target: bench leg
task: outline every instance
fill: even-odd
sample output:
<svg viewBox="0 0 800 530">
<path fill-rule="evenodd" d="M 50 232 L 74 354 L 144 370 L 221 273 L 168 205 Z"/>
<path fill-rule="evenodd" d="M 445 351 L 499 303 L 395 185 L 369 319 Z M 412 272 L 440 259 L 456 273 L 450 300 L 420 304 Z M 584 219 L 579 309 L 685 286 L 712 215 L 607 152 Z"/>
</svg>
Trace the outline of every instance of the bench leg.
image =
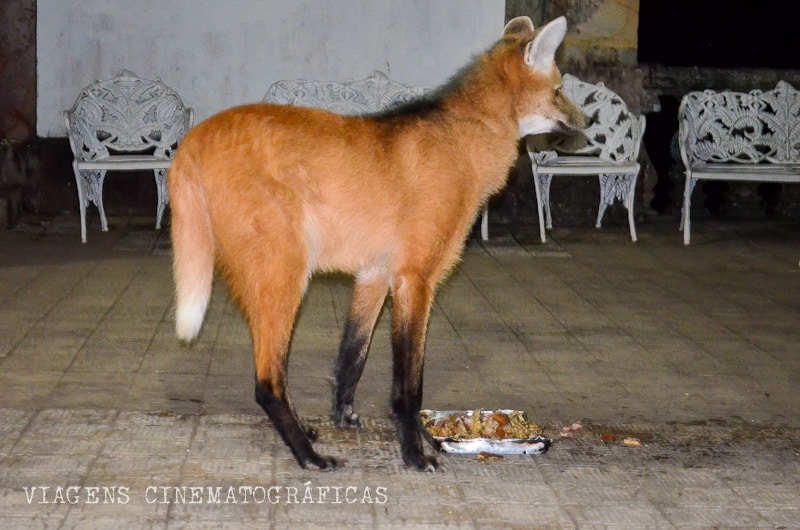
<svg viewBox="0 0 800 530">
<path fill-rule="evenodd" d="M 83 172 L 78 169 L 75 162 L 73 162 L 73 168 L 75 177 L 79 203 L 79 208 L 81 228 L 81 243 L 87 243 L 86 217 L 86 211 L 87 201 L 86 194 L 84 190 L 84 181 Z"/>
<path fill-rule="evenodd" d="M 621 200 L 628 211 L 628 218 L 631 237 L 632 241 L 636 242 L 637 238 L 633 213 L 633 209 L 635 196 L 635 189 L 638 173 L 631 173 L 627 174 L 599 174 L 600 198 L 596 227 L 600 229 L 603 216 L 608 206 L 610 205 L 617 199 Z"/>
<path fill-rule="evenodd" d="M 160 231 L 162 217 L 166 206 L 169 202 L 169 198 L 166 180 L 167 168 L 160 169 L 154 169 L 154 175 L 157 189 L 158 199 L 156 224 L 155 229 Z"/>
<path fill-rule="evenodd" d="M 87 240 L 86 215 L 86 210 L 89 203 L 92 202 L 97 206 L 100 217 L 101 227 L 101 231 L 108 231 L 107 219 L 104 210 L 102 198 L 102 191 L 106 170 L 93 171 L 89 170 L 78 170 L 74 162 L 73 167 L 75 175 L 78 192 L 80 217 L 81 217 L 81 240 L 84 244 Z"/>
<path fill-rule="evenodd" d="M 615 180 L 615 175 L 600 174 L 598 177 L 600 188 L 600 197 L 598 210 L 598 214 L 595 227 L 600 228 L 605 211 L 607 207 L 614 199 L 613 189 L 609 191 L 609 187 L 613 187 Z M 609 194 L 611 198 L 609 199 Z"/>
<path fill-rule="evenodd" d="M 679 229 L 683 230 L 683 239 L 684 245 L 688 246 L 690 243 L 690 207 L 691 197 L 697 181 L 692 177 L 690 172 L 687 171 L 686 178 L 683 204 Z"/>
<path fill-rule="evenodd" d="M 546 234 L 545 229 L 552 229 L 552 221 L 549 203 L 549 191 L 552 178 L 552 174 L 538 174 L 537 165 L 533 165 L 534 180 L 537 203 L 537 208 L 540 230 L 540 238 L 542 243 L 546 243 Z"/>
<path fill-rule="evenodd" d="M 625 205 L 628 211 L 628 218 L 631 237 L 633 242 L 637 242 L 637 236 L 634 218 L 634 211 L 635 191 L 638 174 L 634 173 L 626 176 L 625 178 L 630 179 L 630 185 L 628 190 L 628 194 L 625 200 Z"/>
<path fill-rule="evenodd" d="M 103 186 L 107 170 L 100 170 L 94 173 L 97 175 L 96 180 L 96 189 L 93 195 L 94 202 L 98 209 L 100 217 L 101 229 L 104 233 L 108 231 L 108 227 L 107 218 L 104 210 L 103 197 Z"/>
</svg>

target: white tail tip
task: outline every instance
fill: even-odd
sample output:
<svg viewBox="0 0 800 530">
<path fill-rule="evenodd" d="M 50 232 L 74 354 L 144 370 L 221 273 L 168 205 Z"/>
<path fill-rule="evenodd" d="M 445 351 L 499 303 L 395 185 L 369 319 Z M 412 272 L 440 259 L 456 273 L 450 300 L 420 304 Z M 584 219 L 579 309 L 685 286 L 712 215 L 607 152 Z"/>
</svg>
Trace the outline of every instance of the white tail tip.
<svg viewBox="0 0 800 530">
<path fill-rule="evenodd" d="M 197 338 L 201 329 L 209 298 L 209 293 L 203 293 L 195 296 L 194 300 L 178 302 L 176 313 L 176 334 L 179 339 L 186 342 L 190 342 Z"/>
</svg>

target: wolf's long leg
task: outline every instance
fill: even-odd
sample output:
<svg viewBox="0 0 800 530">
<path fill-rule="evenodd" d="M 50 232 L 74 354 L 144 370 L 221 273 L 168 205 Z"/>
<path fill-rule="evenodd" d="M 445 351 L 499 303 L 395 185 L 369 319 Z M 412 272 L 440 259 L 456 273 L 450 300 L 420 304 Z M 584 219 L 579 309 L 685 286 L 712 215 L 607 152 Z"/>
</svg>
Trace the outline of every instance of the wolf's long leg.
<svg viewBox="0 0 800 530">
<path fill-rule="evenodd" d="M 239 300 L 251 329 L 256 377 L 255 399 L 265 412 L 302 467 L 313 466 L 320 469 L 333 469 L 339 463 L 332 458 L 319 455 L 312 447 L 310 436 L 303 428 L 289 398 L 287 372 L 290 341 L 295 320 L 308 281 L 306 256 L 299 227 L 292 223 L 290 198 L 280 196 L 280 189 L 269 188 L 268 193 L 255 193 L 251 195 L 261 201 L 265 198 L 278 197 L 285 201 L 274 200 L 267 215 L 262 215 L 264 207 L 258 204 L 242 204 L 242 212 L 251 212 L 247 222 L 217 224 L 221 249 L 220 261 L 234 296 Z"/>
<path fill-rule="evenodd" d="M 284 386 L 283 391 L 280 390 L 281 385 L 273 381 L 262 381 L 257 377 L 255 389 L 256 400 L 269 417 L 285 442 L 291 450 L 299 464 L 304 468 L 314 466 L 321 470 L 330 470 L 339 467 L 341 463 L 332 457 L 320 455 L 313 449 L 310 437 L 315 437 L 315 433 L 311 430 L 307 431 L 303 429 L 289 400 Z"/>
<path fill-rule="evenodd" d="M 433 288 L 419 276 L 407 273 L 394 276 L 392 288 L 393 302 L 392 331 L 393 371 L 392 407 L 397 425 L 403 459 L 407 466 L 422 470 L 435 470 L 438 466 L 436 459 L 424 455 L 421 421 L 419 415 L 422 401 L 424 354 L 424 347 L 428 318 L 433 296 Z"/>
<path fill-rule="evenodd" d="M 353 410 L 354 395 L 357 384 L 362 374 L 375 324 L 385 300 L 388 288 L 388 282 L 384 275 L 361 275 L 357 278 L 349 313 L 335 368 L 336 386 L 334 390 L 332 420 L 340 427 L 351 426 L 360 427 L 359 416 Z"/>
<path fill-rule="evenodd" d="M 253 335 L 256 374 L 255 397 L 257 402 L 271 419 L 275 427 L 294 455 L 300 465 L 305 468 L 313 466 L 323 470 L 336 468 L 339 463 L 333 458 L 319 455 L 312 447 L 313 432 L 304 430 L 291 403 L 288 392 L 287 368 L 290 337 L 295 317 L 301 300 L 304 284 L 304 278 L 292 278 L 284 276 L 280 282 L 265 280 L 258 280 L 270 283 L 253 290 L 257 311 L 250 311 L 246 308 Z"/>
</svg>

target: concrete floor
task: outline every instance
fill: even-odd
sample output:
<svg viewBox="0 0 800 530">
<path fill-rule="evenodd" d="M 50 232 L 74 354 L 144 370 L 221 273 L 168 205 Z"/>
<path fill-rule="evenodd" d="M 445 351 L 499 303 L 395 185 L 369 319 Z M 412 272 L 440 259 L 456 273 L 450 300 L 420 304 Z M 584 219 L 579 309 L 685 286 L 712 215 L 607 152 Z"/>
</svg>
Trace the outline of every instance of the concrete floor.
<svg viewBox="0 0 800 530">
<path fill-rule="evenodd" d="M 150 230 L 151 219 L 112 218 L 109 234 L 90 227 L 88 244 L 80 245 L 78 219 L 65 217 L 0 233 L 0 528 L 242 528 L 246 527 L 371 528 L 800 528 L 800 234 L 797 225 L 766 221 L 696 220 L 692 246 L 685 248 L 673 218 L 638 225 L 640 243 L 630 242 L 626 226 L 557 228 L 546 246 L 536 242 L 537 227 L 496 230 L 488 246 L 472 240 L 458 269 L 440 291 L 431 317 L 426 362 L 424 407 L 441 410 L 510 408 L 523 410 L 556 442 L 546 454 L 479 461 L 475 456 L 440 455 L 441 471 L 426 475 L 404 469 L 389 414 L 390 362 L 388 313 L 382 315 L 355 402 L 365 424 L 360 431 L 338 431 L 328 424 L 332 367 L 352 287 L 347 277 L 329 276 L 312 280 L 295 332 L 290 367 L 291 396 L 302 419 L 320 430 L 319 451 L 348 459 L 346 467 L 328 474 L 300 469 L 254 401 L 249 331 L 222 283 L 217 283 L 201 339 L 192 347 L 179 346 L 173 335 L 169 237 Z M 563 427 L 578 422 L 582 427 L 569 438 L 561 437 Z M 622 443 L 626 436 L 640 440 L 639 448 Z"/>
</svg>

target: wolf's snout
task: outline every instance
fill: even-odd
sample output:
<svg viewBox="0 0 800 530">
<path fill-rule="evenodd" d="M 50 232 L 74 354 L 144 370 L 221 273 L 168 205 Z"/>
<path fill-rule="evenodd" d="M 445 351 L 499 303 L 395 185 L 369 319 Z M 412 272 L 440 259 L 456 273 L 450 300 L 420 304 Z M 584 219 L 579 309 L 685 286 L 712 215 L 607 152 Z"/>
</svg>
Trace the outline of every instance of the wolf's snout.
<svg viewBox="0 0 800 530">
<path fill-rule="evenodd" d="M 570 124 L 560 119 L 557 123 L 554 132 L 564 135 L 571 136 L 584 136 L 584 130 L 588 120 L 586 116 L 580 113 Z"/>
</svg>

